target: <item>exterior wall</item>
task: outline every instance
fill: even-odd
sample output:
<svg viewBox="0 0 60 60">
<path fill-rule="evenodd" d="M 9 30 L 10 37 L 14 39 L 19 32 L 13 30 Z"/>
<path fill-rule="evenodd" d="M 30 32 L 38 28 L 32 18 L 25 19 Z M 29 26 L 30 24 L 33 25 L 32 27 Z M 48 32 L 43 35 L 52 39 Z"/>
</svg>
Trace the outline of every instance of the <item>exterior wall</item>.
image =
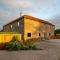
<svg viewBox="0 0 60 60">
<path fill-rule="evenodd" d="M 44 23 L 37 20 L 35 20 L 32 18 L 33 19 L 27 18 L 24 16 L 23 18 L 19 19 L 14 22 L 10 23 L 9 24 L 4 26 L 3 29 L 4 32 L 18 32 L 22 35 L 21 39 L 22 37 L 22 40 L 31 39 L 35 39 L 33 38 L 37 39 L 35 38 L 44 39 L 49 39 L 53 37 L 54 35 L 54 29 L 55 27 L 54 26 L 47 23 Z M 28 38 L 27 33 L 31 33 L 31 37 L 29 37 Z M 40 37 L 39 35 L 40 32 Z M 19 21 L 19 25 L 18 23 Z"/>
<path fill-rule="evenodd" d="M 21 41 L 21 34 L 17 33 L 9 32 L 0 32 L 0 44 L 4 43 L 2 44 L 10 42 L 12 40 L 14 36 L 17 37 L 18 42 L 19 41 Z"/>
<path fill-rule="evenodd" d="M 21 38 L 21 34 L 16 32 L 15 33 L 11 32 L 0 32 L 0 49 L 4 49 L 4 48 L 8 42 L 9 43 L 15 36 L 18 41 L 19 41 L 23 40 Z"/>
<path fill-rule="evenodd" d="M 18 32 L 23 36 L 24 31 L 23 33 L 24 27 L 24 22 L 23 18 L 19 20 L 9 24 L 3 27 L 3 31 L 6 32 Z M 21 38 L 23 38 L 22 36 Z"/>
<path fill-rule="evenodd" d="M 54 34 L 55 26 L 50 26 L 50 34 L 51 32 L 50 37 L 52 39 L 54 39 Z"/>
<path fill-rule="evenodd" d="M 45 38 L 49 39 L 54 38 L 54 33 L 55 27 L 53 26 L 54 25 L 44 24 L 44 29 L 42 30 L 46 30 L 44 32 L 45 34 Z"/>
<path fill-rule="evenodd" d="M 38 22 L 38 21 L 34 21 L 35 20 L 27 19 L 27 18 L 24 18 L 24 38 L 26 40 L 26 39 L 43 38 L 44 39 L 44 38 L 49 38 L 50 37 L 51 33 L 53 34 L 52 32 L 54 32 L 54 30 L 52 29 L 52 26 L 48 24 L 45 24 L 46 23 Z M 27 33 L 31 33 L 31 37 L 29 37 L 27 36 Z M 40 33 L 40 36 L 39 36 L 39 33 Z M 50 33 L 50 35 L 49 34 Z M 50 32 L 51 32 L 51 33 Z"/>
<path fill-rule="evenodd" d="M 40 24 L 39 22 L 32 20 L 24 18 L 24 39 L 27 40 L 25 39 L 35 38 L 39 38 L 40 37 L 38 33 L 40 32 L 39 26 L 40 28 L 42 24 L 43 23 Z M 27 37 L 27 33 L 31 33 L 31 37 Z"/>
<path fill-rule="evenodd" d="M 16 21 L 7 25 L 3 27 L 3 31 L 10 32 L 18 32 L 22 33 L 23 31 L 23 19 Z M 19 22 L 19 27 L 18 25 Z"/>
<path fill-rule="evenodd" d="M 10 24 L 3 27 L 3 32 L 10 32 L 11 30 Z"/>
</svg>

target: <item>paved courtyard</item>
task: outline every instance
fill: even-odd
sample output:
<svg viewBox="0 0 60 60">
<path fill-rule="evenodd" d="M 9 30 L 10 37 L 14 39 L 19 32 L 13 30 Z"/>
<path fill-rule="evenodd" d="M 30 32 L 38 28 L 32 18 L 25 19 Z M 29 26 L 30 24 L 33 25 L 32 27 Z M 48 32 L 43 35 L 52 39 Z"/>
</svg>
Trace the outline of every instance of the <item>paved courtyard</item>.
<svg viewBox="0 0 60 60">
<path fill-rule="evenodd" d="M 21 51 L 23 50 L 19 51 L 14 51 L 8 52 L 10 51 L 3 51 L 5 50 L 2 51 L 1 49 L 0 54 L 0 60 L 58 60 L 58 59 L 60 56 L 60 40 L 56 39 L 54 40 L 49 40 L 37 42 L 35 44 L 39 47 L 43 49 L 44 50 L 33 50 Z"/>
</svg>

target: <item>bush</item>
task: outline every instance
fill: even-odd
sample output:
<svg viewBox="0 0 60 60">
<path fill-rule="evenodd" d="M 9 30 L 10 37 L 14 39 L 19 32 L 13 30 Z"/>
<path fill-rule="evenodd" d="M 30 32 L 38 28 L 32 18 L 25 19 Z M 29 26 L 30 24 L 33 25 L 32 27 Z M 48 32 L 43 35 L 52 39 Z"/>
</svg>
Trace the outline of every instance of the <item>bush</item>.
<svg viewBox="0 0 60 60">
<path fill-rule="evenodd" d="M 27 49 L 32 49 L 32 41 L 31 40 L 27 40 L 26 45 Z"/>
<path fill-rule="evenodd" d="M 27 40 L 25 43 L 22 39 L 20 42 L 15 38 L 17 37 L 13 37 L 13 39 L 7 44 L 5 48 L 8 50 L 37 50 L 37 47 L 34 45 L 33 44 L 31 40 Z"/>
<path fill-rule="evenodd" d="M 19 47 L 20 50 L 24 50 L 25 49 L 25 45 L 23 41 L 21 41 Z"/>
<path fill-rule="evenodd" d="M 55 36 L 57 34 L 60 34 L 60 29 L 56 29 L 54 32 Z"/>
<path fill-rule="evenodd" d="M 32 46 L 31 45 L 31 41 L 29 40 L 25 41 L 27 42 L 21 41 L 19 46 L 20 50 L 30 50 Z"/>
<path fill-rule="evenodd" d="M 26 45 L 28 50 L 37 50 L 37 48 L 34 44 L 33 46 L 33 42 L 31 40 L 27 40 Z"/>
<path fill-rule="evenodd" d="M 18 46 L 18 42 L 16 41 L 14 42 L 9 42 L 6 47 L 6 49 L 11 50 L 18 50 L 19 49 Z"/>
<path fill-rule="evenodd" d="M 14 36 L 11 41 L 7 44 L 5 48 L 8 50 L 18 50 L 19 48 L 19 43 L 15 36 Z"/>
<path fill-rule="evenodd" d="M 17 36 L 13 36 L 12 40 L 9 42 L 15 42 L 15 41 L 19 42 L 19 39 L 18 41 Z"/>
<path fill-rule="evenodd" d="M 37 50 L 38 49 L 34 44 L 32 47 L 32 50 Z"/>
</svg>

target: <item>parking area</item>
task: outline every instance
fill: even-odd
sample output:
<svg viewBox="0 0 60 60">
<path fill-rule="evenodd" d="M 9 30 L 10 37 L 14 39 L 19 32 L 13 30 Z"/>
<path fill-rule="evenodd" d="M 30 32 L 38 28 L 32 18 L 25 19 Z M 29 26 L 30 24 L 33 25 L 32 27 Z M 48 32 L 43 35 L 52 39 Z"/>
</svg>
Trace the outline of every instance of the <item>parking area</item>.
<svg viewBox="0 0 60 60">
<path fill-rule="evenodd" d="M 60 39 L 53 39 L 51 40 L 46 40 L 38 42 L 33 43 L 38 47 L 44 49 L 42 50 L 30 50 L 22 51 L 24 50 L 18 51 L 6 51 L 2 50 L 4 51 L 0 50 L 0 60 L 58 60 L 60 57 Z"/>
</svg>

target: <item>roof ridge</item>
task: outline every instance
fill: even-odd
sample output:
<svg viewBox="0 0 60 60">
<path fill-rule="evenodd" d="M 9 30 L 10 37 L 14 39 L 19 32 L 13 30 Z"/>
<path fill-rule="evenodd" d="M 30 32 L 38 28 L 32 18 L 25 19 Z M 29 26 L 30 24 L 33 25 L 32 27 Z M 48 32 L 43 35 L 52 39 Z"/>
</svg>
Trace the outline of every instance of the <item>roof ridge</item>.
<svg viewBox="0 0 60 60">
<path fill-rule="evenodd" d="M 44 20 L 44 19 L 37 18 L 29 15 L 24 15 L 24 17 L 28 18 L 29 17 L 35 19 L 36 21 L 40 20 L 38 21 L 49 24 L 55 26 L 53 24 L 49 22 Z"/>
<path fill-rule="evenodd" d="M 19 17 L 12 21 L 4 25 L 5 26 L 18 20 L 21 18 L 27 18 L 32 19 L 38 21 L 49 24 L 55 26 L 53 24 L 49 22 L 42 19 L 38 18 L 28 15 L 24 15 L 20 17 Z"/>
</svg>

